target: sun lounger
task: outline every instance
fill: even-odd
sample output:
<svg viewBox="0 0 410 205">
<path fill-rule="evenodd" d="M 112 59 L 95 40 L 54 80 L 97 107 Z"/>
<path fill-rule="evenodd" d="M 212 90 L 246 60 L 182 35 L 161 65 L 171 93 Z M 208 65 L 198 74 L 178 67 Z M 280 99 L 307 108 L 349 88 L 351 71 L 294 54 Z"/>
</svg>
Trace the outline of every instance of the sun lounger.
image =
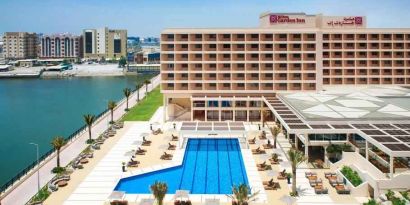
<svg viewBox="0 0 410 205">
<path fill-rule="evenodd" d="M 159 128 L 156 130 L 152 131 L 152 134 L 155 135 L 162 134 L 163 133 L 161 129 Z"/>
<path fill-rule="evenodd" d="M 265 131 L 261 131 L 263 132 L 259 135 L 259 139 L 263 140 L 267 139 L 266 136 L 266 132 Z"/>
<path fill-rule="evenodd" d="M 168 143 L 168 150 L 175 150 L 176 149 L 176 145 L 174 145 L 170 143 Z"/>
<path fill-rule="evenodd" d="M 176 136 L 172 134 L 171 137 L 172 137 L 171 141 L 178 141 L 178 136 Z"/>
<path fill-rule="evenodd" d="M 137 161 L 129 161 L 127 165 L 129 167 L 138 167 L 139 162 Z"/>
<path fill-rule="evenodd" d="M 275 190 L 280 188 L 280 184 L 277 182 L 273 182 L 269 183 L 265 185 L 264 184 L 264 189 L 267 190 Z"/>
<path fill-rule="evenodd" d="M 252 152 L 254 154 L 264 154 L 267 152 L 264 150 L 260 149 L 260 147 L 256 148 L 258 149 L 253 149 Z"/>
<path fill-rule="evenodd" d="M 247 141 L 249 142 L 247 143 L 251 144 L 255 144 L 256 142 L 256 137 Z"/>
<path fill-rule="evenodd" d="M 160 158 L 160 159 L 165 160 L 171 160 L 173 156 L 172 154 L 169 154 L 165 152 L 164 153 Z"/>
</svg>

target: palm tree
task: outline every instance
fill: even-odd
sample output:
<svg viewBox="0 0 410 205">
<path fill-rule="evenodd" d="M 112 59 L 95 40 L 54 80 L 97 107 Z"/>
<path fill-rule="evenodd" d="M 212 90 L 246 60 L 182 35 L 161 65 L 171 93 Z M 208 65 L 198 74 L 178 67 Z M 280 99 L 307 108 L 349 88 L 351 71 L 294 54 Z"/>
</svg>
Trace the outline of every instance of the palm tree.
<svg viewBox="0 0 410 205">
<path fill-rule="evenodd" d="M 144 81 L 144 83 L 146 87 L 146 95 L 148 92 L 148 85 L 152 82 L 148 79 Z"/>
<path fill-rule="evenodd" d="M 276 148 L 277 142 L 277 135 L 281 132 L 281 128 L 279 126 L 275 125 L 274 127 L 270 128 L 271 132 L 273 136 L 274 140 L 273 148 Z"/>
<path fill-rule="evenodd" d="M 52 138 L 51 144 L 53 147 L 57 152 L 57 166 L 59 169 L 60 165 L 60 149 L 64 146 L 65 142 L 65 139 L 63 137 L 59 136 Z"/>
<path fill-rule="evenodd" d="M 296 148 L 291 148 L 288 152 L 289 160 L 291 164 L 292 170 L 292 194 L 297 195 L 296 186 L 296 170 L 299 165 L 307 159 L 301 151 L 294 149 Z"/>
<path fill-rule="evenodd" d="M 126 87 L 123 91 L 124 95 L 126 98 L 126 107 L 125 111 L 126 111 L 130 110 L 128 108 L 128 104 L 129 96 L 130 96 L 132 92 L 131 89 L 127 88 Z"/>
<path fill-rule="evenodd" d="M 111 119 L 110 123 L 111 123 L 115 122 L 113 120 L 113 116 L 114 108 L 118 105 L 113 101 L 109 101 L 108 104 L 108 109 L 110 110 L 111 114 Z"/>
<path fill-rule="evenodd" d="M 166 183 L 162 182 L 160 182 L 156 181 L 155 183 L 150 186 L 151 191 L 155 198 L 157 202 L 157 205 L 161 205 L 163 204 L 163 200 L 168 190 L 168 187 Z"/>
<path fill-rule="evenodd" d="M 84 120 L 88 128 L 89 136 L 88 144 L 89 143 L 93 142 L 92 141 L 91 136 L 92 136 L 91 132 L 91 128 L 93 123 L 95 120 L 95 116 L 90 114 L 85 114 L 87 115 L 83 115 Z"/>
<path fill-rule="evenodd" d="M 248 203 L 255 200 L 255 198 L 259 193 L 259 191 L 256 192 L 252 194 L 250 194 L 251 192 L 249 187 L 245 184 L 241 184 L 237 186 L 235 184 L 232 188 L 233 195 L 232 196 L 228 195 L 227 196 L 231 198 L 233 203 L 233 204 L 240 205 L 248 205 Z"/>
<path fill-rule="evenodd" d="M 137 83 L 139 84 L 136 84 L 137 100 L 138 102 L 139 100 L 139 89 L 141 88 L 141 84 Z"/>
</svg>

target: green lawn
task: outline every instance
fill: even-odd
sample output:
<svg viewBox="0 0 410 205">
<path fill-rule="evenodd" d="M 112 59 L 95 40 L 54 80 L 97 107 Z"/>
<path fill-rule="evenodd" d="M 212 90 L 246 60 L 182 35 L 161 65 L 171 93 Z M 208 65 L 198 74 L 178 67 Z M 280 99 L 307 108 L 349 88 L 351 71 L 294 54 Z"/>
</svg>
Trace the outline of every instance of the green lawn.
<svg viewBox="0 0 410 205">
<path fill-rule="evenodd" d="M 153 91 L 149 93 L 147 97 L 140 101 L 136 106 L 132 107 L 128 113 L 122 118 L 122 121 L 148 121 L 153 115 L 158 108 L 163 105 L 163 96 L 160 92 L 160 88 L 156 87 Z"/>
</svg>

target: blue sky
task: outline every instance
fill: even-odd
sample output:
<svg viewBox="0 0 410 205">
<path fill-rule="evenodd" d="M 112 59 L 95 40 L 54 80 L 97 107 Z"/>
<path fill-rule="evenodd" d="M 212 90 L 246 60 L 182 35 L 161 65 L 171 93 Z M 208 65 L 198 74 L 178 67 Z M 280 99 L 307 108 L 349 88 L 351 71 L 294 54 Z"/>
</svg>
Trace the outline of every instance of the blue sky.
<svg viewBox="0 0 410 205">
<path fill-rule="evenodd" d="M 0 6 L 2 12 L 0 16 L 0 33 L 8 31 L 26 31 L 44 33 L 56 33 L 69 32 L 79 34 L 83 28 L 93 28 L 105 26 L 128 29 L 128 36 L 158 36 L 162 29 L 176 27 L 254 27 L 258 25 L 258 18 L 259 14 L 266 11 L 281 12 L 304 12 L 310 14 L 322 13 L 326 15 L 367 15 L 368 27 L 410 27 L 410 0 L 404 0 L 0 0 Z"/>
</svg>

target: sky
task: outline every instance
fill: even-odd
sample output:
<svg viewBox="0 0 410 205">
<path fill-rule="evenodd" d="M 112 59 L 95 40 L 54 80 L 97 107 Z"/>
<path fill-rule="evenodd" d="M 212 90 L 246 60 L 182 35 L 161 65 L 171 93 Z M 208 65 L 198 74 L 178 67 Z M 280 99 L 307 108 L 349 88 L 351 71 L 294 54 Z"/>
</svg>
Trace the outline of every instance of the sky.
<svg viewBox="0 0 410 205">
<path fill-rule="evenodd" d="M 192 27 L 196 28 L 205 27 L 258 27 L 258 18 L 260 13 L 268 11 L 277 12 L 304 12 L 308 14 L 339 15 L 362 15 L 367 16 L 367 23 L 369 27 L 410 28 L 410 0 L 0 0 L 0 6 L 2 12 L 0 16 L 0 33 L 11 31 L 23 31 L 49 34 L 70 32 L 68 33 L 80 34 L 84 28 L 97 28 L 105 26 L 111 28 L 128 29 L 128 36 L 158 36 L 164 28 L 171 28 Z"/>
</svg>

